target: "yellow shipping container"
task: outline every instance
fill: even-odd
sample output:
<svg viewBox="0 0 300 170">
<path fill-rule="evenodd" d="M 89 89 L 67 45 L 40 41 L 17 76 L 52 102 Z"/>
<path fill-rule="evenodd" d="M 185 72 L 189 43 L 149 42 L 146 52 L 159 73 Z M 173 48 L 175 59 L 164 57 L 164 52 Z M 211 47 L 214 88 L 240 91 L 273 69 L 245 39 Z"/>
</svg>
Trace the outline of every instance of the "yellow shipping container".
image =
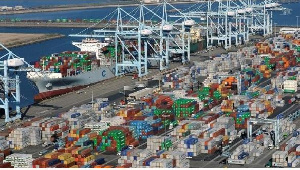
<svg viewBox="0 0 300 170">
<path fill-rule="evenodd" d="M 229 139 L 229 136 L 225 135 L 224 137 L 223 135 L 223 141 L 225 141 Z"/>
<path fill-rule="evenodd" d="M 75 158 L 73 157 L 71 157 L 69 158 L 65 160 L 64 159 L 64 164 L 66 164 L 66 165 L 71 163 L 75 161 Z"/>
<path fill-rule="evenodd" d="M 51 156 L 56 152 L 52 152 L 47 154 L 43 157 L 47 158 L 51 158 Z"/>
<path fill-rule="evenodd" d="M 143 114 L 144 113 L 140 112 L 135 115 L 136 116 L 142 116 Z"/>
<path fill-rule="evenodd" d="M 179 129 L 179 133 L 182 133 L 186 131 L 183 129 Z"/>
<path fill-rule="evenodd" d="M 79 168 L 78 165 L 73 165 L 75 166 L 69 167 L 72 168 Z"/>
<path fill-rule="evenodd" d="M 261 68 L 258 68 L 262 71 L 266 70 L 266 65 L 262 65 L 258 66 Z"/>
<path fill-rule="evenodd" d="M 72 156 L 71 153 L 65 153 L 60 155 L 59 154 L 58 159 L 62 160 L 66 160 L 70 158 Z"/>
</svg>

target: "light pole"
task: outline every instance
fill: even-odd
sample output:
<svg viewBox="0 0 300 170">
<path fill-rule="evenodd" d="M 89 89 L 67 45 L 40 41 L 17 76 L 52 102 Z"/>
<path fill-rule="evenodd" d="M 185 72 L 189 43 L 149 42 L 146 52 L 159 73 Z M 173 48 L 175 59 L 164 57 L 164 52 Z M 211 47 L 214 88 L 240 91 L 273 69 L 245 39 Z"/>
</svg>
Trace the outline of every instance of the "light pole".
<svg viewBox="0 0 300 170">
<path fill-rule="evenodd" d="M 297 20 L 297 29 L 298 27 L 298 20 L 299 16 L 296 16 Z"/>
</svg>

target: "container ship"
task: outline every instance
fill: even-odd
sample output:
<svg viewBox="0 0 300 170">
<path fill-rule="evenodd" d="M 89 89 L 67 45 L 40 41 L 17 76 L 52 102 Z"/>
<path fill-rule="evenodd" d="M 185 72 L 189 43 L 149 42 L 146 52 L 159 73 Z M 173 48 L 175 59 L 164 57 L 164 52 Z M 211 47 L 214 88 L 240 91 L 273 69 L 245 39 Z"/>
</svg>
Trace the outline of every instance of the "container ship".
<svg viewBox="0 0 300 170">
<path fill-rule="evenodd" d="M 72 43 L 81 49 L 81 51 L 70 51 L 59 53 L 54 54 L 42 57 L 39 61 L 34 62 L 34 67 L 41 70 L 40 72 L 27 72 L 27 78 L 35 84 L 39 91 L 39 93 L 34 96 L 34 100 L 38 101 L 53 97 L 73 91 L 78 90 L 95 83 L 111 78 L 115 76 L 115 63 L 114 59 L 115 55 L 115 50 L 106 43 L 98 42 L 98 40 L 92 39 L 85 39 L 80 42 Z M 126 68 L 124 72 L 131 72 L 130 68 Z"/>
</svg>

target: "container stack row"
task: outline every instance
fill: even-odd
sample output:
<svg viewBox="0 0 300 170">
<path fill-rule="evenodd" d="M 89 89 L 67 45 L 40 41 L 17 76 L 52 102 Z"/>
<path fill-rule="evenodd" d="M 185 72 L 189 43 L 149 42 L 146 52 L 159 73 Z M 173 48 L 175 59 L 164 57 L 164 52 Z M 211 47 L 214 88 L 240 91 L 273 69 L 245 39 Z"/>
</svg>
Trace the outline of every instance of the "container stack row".
<svg viewBox="0 0 300 170">
<path fill-rule="evenodd" d="M 10 148 L 17 150 L 20 150 L 25 148 L 26 147 L 30 146 L 34 146 L 38 145 L 42 143 L 42 138 L 41 128 L 37 127 L 26 127 L 24 128 L 18 128 L 11 132 L 8 137 L 7 140 L 8 140 L 10 144 Z"/>
<path fill-rule="evenodd" d="M 63 138 L 67 137 L 70 128 L 69 127 L 69 123 L 66 119 L 53 117 L 55 118 L 46 118 L 32 123 L 32 126 L 41 128 L 42 134 L 42 140 L 43 142 L 47 142 L 51 140 L 52 135 L 57 134 L 58 137 L 62 137 Z"/>
<path fill-rule="evenodd" d="M 33 159 L 31 154 L 17 154 L 15 153 L 10 155 L 5 158 L 4 162 L 8 162 L 15 168 L 31 168 L 33 167 L 32 164 Z"/>
</svg>

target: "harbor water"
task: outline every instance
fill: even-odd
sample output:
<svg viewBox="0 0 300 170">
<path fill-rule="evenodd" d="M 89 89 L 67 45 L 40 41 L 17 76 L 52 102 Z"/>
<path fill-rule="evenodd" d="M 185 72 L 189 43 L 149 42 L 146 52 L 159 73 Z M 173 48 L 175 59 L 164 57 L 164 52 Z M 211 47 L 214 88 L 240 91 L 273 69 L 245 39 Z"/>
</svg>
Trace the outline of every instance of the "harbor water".
<svg viewBox="0 0 300 170">
<path fill-rule="evenodd" d="M 114 2 L 114 1 L 115 0 L 100 0 L 102 1 L 96 0 L 61 0 L 57 1 L 51 0 L 1 0 L 1 6 L 22 6 L 27 8 L 38 7 L 46 6 L 69 5 L 74 5 L 89 4 L 93 3 L 104 4 Z M 115 1 L 115 2 L 119 2 L 117 1 Z"/>
</svg>

